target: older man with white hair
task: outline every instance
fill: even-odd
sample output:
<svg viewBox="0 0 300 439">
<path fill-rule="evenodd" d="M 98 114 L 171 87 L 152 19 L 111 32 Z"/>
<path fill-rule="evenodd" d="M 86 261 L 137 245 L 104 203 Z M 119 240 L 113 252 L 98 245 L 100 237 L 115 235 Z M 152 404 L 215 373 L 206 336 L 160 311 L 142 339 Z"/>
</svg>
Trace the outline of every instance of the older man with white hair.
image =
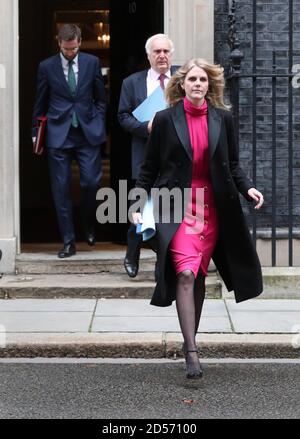
<svg viewBox="0 0 300 439">
<path fill-rule="evenodd" d="M 150 69 L 132 74 L 123 81 L 120 98 L 118 114 L 118 120 L 123 129 L 132 135 L 132 179 L 134 183 L 138 177 L 141 165 L 143 161 L 148 136 L 151 131 L 153 118 L 145 122 L 141 122 L 134 117 L 133 112 L 141 103 L 155 91 L 157 87 L 165 88 L 173 73 L 174 74 L 178 67 L 172 67 L 172 58 L 174 51 L 174 44 L 166 34 L 156 34 L 149 38 L 146 43 L 146 51 L 150 65 Z M 141 237 L 136 234 L 136 229 L 135 225 L 131 224 L 127 236 L 127 250 L 124 262 L 125 269 L 128 275 L 133 278 L 137 276 L 139 267 L 139 260 L 141 244 Z"/>
</svg>

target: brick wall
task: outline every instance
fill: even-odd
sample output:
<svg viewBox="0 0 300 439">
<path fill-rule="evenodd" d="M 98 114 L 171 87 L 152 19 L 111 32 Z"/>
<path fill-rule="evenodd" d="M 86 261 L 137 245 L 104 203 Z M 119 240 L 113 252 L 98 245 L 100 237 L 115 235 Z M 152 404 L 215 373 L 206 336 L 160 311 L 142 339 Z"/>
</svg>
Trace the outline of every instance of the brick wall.
<svg viewBox="0 0 300 439">
<path fill-rule="evenodd" d="M 256 104 L 257 116 L 257 187 L 264 192 L 266 203 L 264 209 L 257 214 L 257 218 L 259 227 L 270 227 L 272 222 L 272 79 L 263 78 L 257 80 L 257 100 L 253 102 L 252 91 L 253 87 L 252 78 L 241 79 L 240 88 L 240 106 L 239 111 L 240 119 L 240 155 L 241 163 L 248 175 L 252 176 L 252 107 Z M 272 53 L 276 49 L 277 73 L 282 74 L 288 74 L 289 24 L 289 0 L 256 0 L 257 12 L 257 55 L 256 59 L 257 73 L 272 73 Z M 288 158 L 289 154 L 288 129 L 288 78 L 277 78 L 277 98 L 276 102 L 277 120 L 276 126 L 277 136 L 276 150 L 277 156 L 276 166 L 277 172 L 277 211 L 276 224 L 280 227 L 286 227 L 288 223 Z M 236 4 L 236 27 L 240 44 L 240 49 L 244 54 L 241 73 L 245 75 L 251 75 L 253 71 L 253 0 L 238 0 Z M 293 157 L 293 204 L 294 224 L 296 228 L 300 226 L 300 89 L 293 89 L 293 130 L 294 134 Z M 215 0 L 215 61 L 220 63 L 227 69 L 229 65 L 230 49 L 227 42 L 228 34 L 228 0 Z M 293 64 L 300 64 L 300 0 L 294 0 L 293 20 L 294 38 L 294 50 L 299 51 L 294 54 Z M 249 207 L 244 203 L 246 213 L 250 212 Z M 250 215 L 247 216 L 251 222 Z"/>
</svg>

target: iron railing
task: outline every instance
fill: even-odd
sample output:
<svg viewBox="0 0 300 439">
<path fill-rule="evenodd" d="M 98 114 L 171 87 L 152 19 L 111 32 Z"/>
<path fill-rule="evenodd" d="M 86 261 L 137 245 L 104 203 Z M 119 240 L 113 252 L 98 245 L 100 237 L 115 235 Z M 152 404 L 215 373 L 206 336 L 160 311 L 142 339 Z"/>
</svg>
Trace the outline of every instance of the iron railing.
<svg viewBox="0 0 300 439">
<path fill-rule="evenodd" d="M 267 98 L 271 104 L 271 158 L 272 175 L 270 181 L 271 186 L 270 195 L 271 200 L 266 200 L 271 207 L 270 212 L 271 219 L 268 226 L 258 227 L 258 217 L 256 213 L 252 214 L 251 225 L 253 239 L 256 245 L 259 234 L 270 237 L 272 241 L 271 250 L 272 267 L 277 265 L 277 239 L 284 236 L 288 239 L 288 265 L 293 267 L 293 240 L 296 236 L 294 228 L 299 225 L 295 223 L 294 202 L 294 167 L 293 163 L 294 155 L 294 91 L 292 81 L 294 76 L 293 69 L 295 55 L 300 56 L 300 51 L 294 50 L 293 43 L 294 39 L 293 20 L 294 0 L 288 0 L 288 45 L 286 61 L 286 66 L 278 65 L 278 50 L 272 50 L 272 66 L 267 72 L 257 67 L 257 2 L 253 0 L 252 11 L 253 34 L 252 41 L 252 72 L 242 72 L 242 63 L 244 56 L 240 48 L 236 22 L 237 1 L 229 0 L 229 27 L 228 42 L 231 50 L 230 59 L 230 67 L 226 78 L 230 93 L 230 99 L 234 116 L 238 143 L 241 147 L 240 131 L 241 97 L 243 83 L 250 84 L 251 90 L 250 98 L 252 103 L 249 118 L 253 120 L 251 125 L 252 135 L 252 178 L 255 186 L 257 182 L 258 148 L 258 126 L 257 122 L 258 114 L 257 109 L 259 82 L 264 81 L 269 91 Z M 280 207 L 279 195 L 277 190 L 278 184 L 278 135 L 280 115 L 278 111 L 284 104 L 286 108 L 287 120 L 286 127 L 287 135 L 286 139 L 288 151 L 287 155 L 288 173 L 286 184 L 287 211 L 285 215 L 285 227 L 278 227 L 277 218 L 278 207 Z M 282 95 L 278 98 L 278 86 Z M 285 85 L 286 91 L 282 92 Z M 265 233 L 267 228 L 269 232 Z"/>
</svg>

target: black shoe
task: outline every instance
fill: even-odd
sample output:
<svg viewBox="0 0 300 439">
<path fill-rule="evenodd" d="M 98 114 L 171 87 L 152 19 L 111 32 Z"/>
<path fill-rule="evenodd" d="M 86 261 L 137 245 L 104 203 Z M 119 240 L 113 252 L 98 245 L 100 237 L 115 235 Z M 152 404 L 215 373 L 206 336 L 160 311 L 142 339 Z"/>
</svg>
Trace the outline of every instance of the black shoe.
<svg viewBox="0 0 300 439">
<path fill-rule="evenodd" d="M 96 242 L 96 238 L 94 234 L 90 234 L 86 236 L 86 243 L 90 246 L 95 246 Z"/>
<path fill-rule="evenodd" d="M 199 360 L 197 355 L 197 363 L 190 358 L 188 357 L 192 357 L 188 354 L 193 353 L 198 353 L 198 351 L 196 350 L 184 350 L 185 354 L 186 362 L 186 378 L 191 379 L 198 379 L 202 377 L 203 375 L 203 371 L 200 364 Z"/>
<path fill-rule="evenodd" d="M 127 257 L 125 257 L 124 262 L 124 266 L 127 273 L 129 277 L 134 278 L 137 276 L 139 268 L 139 258 L 138 258 L 133 262 Z"/>
<path fill-rule="evenodd" d="M 96 238 L 95 227 L 90 225 L 87 225 L 83 227 L 84 239 L 86 243 L 90 246 L 95 246 L 96 242 Z"/>
<path fill-rule="evenodd" d="M 66 244 L 68 245 L 64 245 L 61 251 L 58 252 L 58 257 L 61 258 L 67 258 L 72 256 L 76 254 L 76 249 L 74 244 Z"/>
</svg>

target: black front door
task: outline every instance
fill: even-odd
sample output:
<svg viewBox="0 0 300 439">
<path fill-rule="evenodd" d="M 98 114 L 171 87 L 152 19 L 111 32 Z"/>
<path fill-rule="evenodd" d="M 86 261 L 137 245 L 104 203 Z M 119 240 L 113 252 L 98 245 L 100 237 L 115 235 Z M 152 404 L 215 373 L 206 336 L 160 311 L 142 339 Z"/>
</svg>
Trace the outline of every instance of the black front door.
<svg viewBox="0 0 300 439">
<path fill-rule="evenodd" d="M 115 0 L 19 0 L 20 44 L 20 168 L 21 202 L 21 238 L 23 243 L 38 242 L 59 242 L 60 240 L 49 182 L 46 156 L 36 158 L 32 153 L 31 134 L 31 117 L 35 94 L 37 66 L 39 62 L 57 52 L 57 42 L 55 38 L 58 26 L 65 22 L 75 22 L 83 28 L 83 50 L 99 57 L 107 75 L 105 76 L 108 101 L 107 129 L 109 134 L 107 145 L 103 145 L 103 158 L 105 173 L 102 185 L 115 187 L 120 179 L 130 179 L 130 139 L 118 126 L 116 115 L 122 79 L 134 71 L 142 69 L 147 65 L 144 48 L 146 39 L 153 34 L 163 31 L 163 0 L 139 0 L 135 1 Z M 125 240 L 126 226 L 99 226 L 97 232 L 98 241 L 112 241 Z M 80 192 L 78 182 L 78 174 L 74 167 L 74 182 L 72 189 L 75 211 L 76 235 L 79 242 L 82 238 L 78 211 L 80 204 Z M 101 39 L 100 31 L 110 36 L 110 43 Z"/>
<path fill-rule="evenodd" d="M 157 33 L 162 33 L 164 28 L 164 0 L 121 0 L 111 0 L 110 13 L 111 35 L 111 99 L 110 112 L 111 116 L 110 120 L 111 124 L 111 160 L 110 164 L 111 176 L 111 184 L 115 191 L 118 191 L 119 184 L 119 180 L 126 180 L 128 189 L 131 185 L 131 140 L 130 136 L 120 128 L 116 116 L 118 108 L 120 91 L 123 79 L 134 72 L 142 70 L 149 66 L 145 50 L 145 44 L 147 39 L 151 36 Z M 127 225 L 121 224 L 117 224 L 113 229 L 113 240 L 122 242 L 126 237 Z"/>
</svg>

